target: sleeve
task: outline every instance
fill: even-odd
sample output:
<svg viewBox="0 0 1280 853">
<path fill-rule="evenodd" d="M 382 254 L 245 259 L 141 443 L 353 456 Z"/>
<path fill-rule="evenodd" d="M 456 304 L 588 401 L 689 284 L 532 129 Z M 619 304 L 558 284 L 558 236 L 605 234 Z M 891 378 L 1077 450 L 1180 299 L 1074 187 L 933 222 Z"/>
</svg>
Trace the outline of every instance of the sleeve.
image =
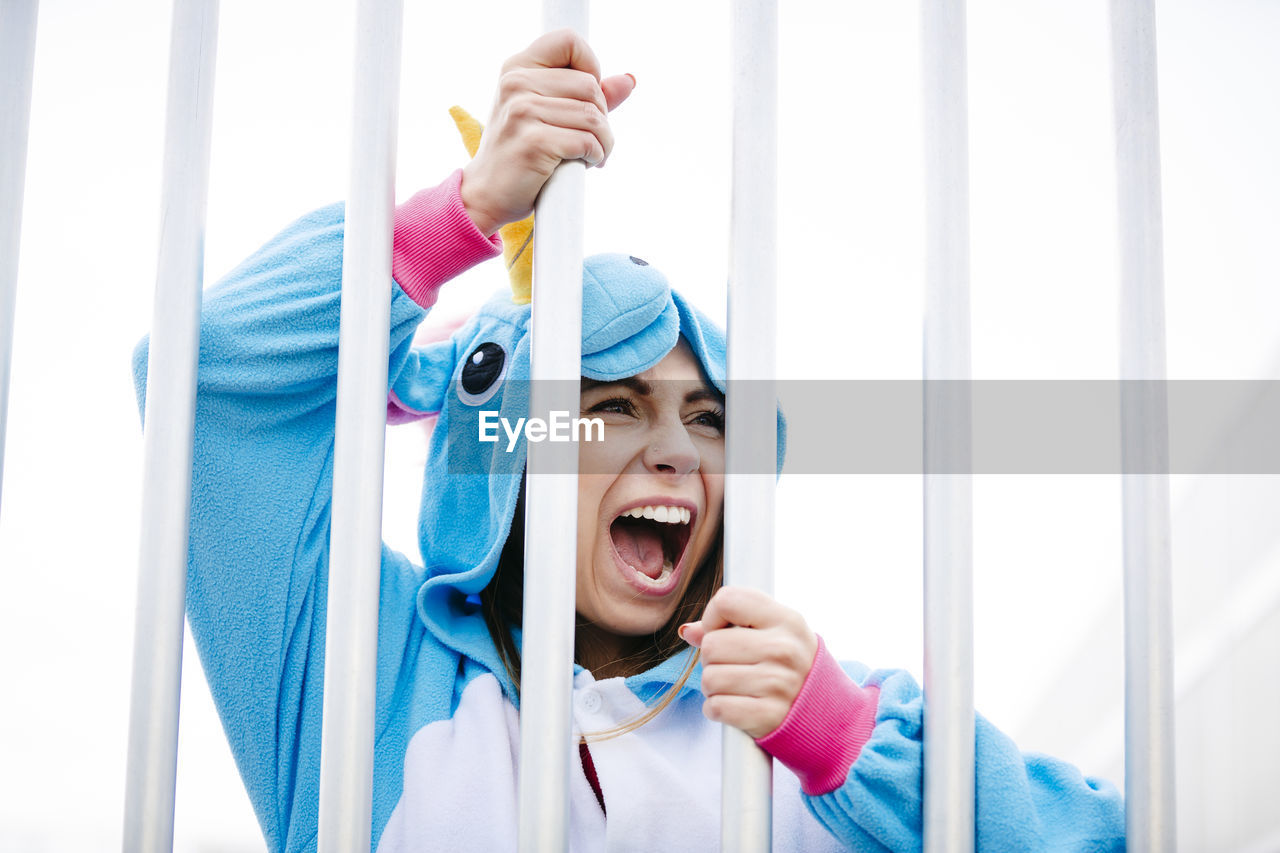
<svg viewBox="0 0 1280 853">
<path fill-rule="evenodd" d="M 342 257 L 343 207 L 335 204 L 297 220 L 204 294 L 199 345 L 187 599 L 188 620 L 228 739 L 271 850 L 286 847 L 296 802 L 295 789 L 318 754 Z M 397 209 L 389 343 L 389 385 L 419 365 L 411 346 L 413 334 L 445 280 L 499 251 L 469 220 L 459 198 L 460 171 L 437 187 L 423 191 Z M 133 363 L 139 406 L 144 404 L 148 347 L 145 337 L 135 350 Z M 383 547 L 383 600 L 386 604 L 388 570 L 411 575 L 413 564 Z M 392 578 L 401 591 L 412 587 L 414 577 Z M 407 633 L 407 619 L 402 614 L 398 631 Z M 385 616 L 380 627 L 380 644 L 388 627 Z"/>
<path fill-rule="evenodd" d="M 841 842 L 856 851 L 914 851 L 922 849 L 923 783 L 922 779 L 923 693 L 908 672 L 896 670 L 869 671 L 858 664 L 838 665 L 820 640 L 813 668 L 782 726 L 757 742 L 799 776 L 809 811 Z M 1085 777 L 1071 765 L 1045 755 L 1020 752 L 1014 743 L 979 714 L 975 720 L 975 817 L 977 851 L 1124 851 L 1124 805 L 1117 789 L 1105 781 Z"/>
</svg>

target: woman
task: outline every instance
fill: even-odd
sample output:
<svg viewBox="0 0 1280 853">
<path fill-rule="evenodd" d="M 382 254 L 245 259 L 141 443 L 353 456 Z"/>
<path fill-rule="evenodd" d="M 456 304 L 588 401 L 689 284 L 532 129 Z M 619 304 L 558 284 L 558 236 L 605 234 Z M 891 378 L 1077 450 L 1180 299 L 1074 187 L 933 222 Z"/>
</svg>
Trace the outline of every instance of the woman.
<svg viewBox="0 0 1280 853">
<path fill-rule="evenodd" d="M 704 850 L 719 844 L 720 722 L 749 732 L 777 760 L 774 806 L 775 850 L 905 850 L 920 846 L 922 699 L 906 673 L 837 665 L 800 616 L 760 593 L 721 585 L 724 336 L 641 259 L 609 254 L 588 259 L 583 277 L 582 415 L 604 421 L 604 441 L 580 443 L 574 726 L 582 744 L 571 785 L 573 850 Z M 628 76 L 601 78 L 596 58 L 581 39 L 563 31 L 543 37 L 506 63 L 490 128 L 470 165 L 396 209 L 388 399 L 390 420 L 435 415 L 420 522 L 423 568 L 384 547 L 378 639 L 373 844 L 379 850 L 509 850 L 515 846 L 524 442 L 484 441 L 481 418 L 515 422 L 528 414 L 528 306 L 500 293 L 448 339 L 415 349 L 410 340 L 445 280 L 498 252 L 497 228 L 527 215 L 543 183 L 563 158 L 603 164 L 613 146 L 606 116 L 635 86 Z M 271 850 L 307 850 L 315 847 L 338 319 L 343 223 L 340 205 L 313 213 L 286 229 L 206 294 L 201 334 L 188 610 L 197 645 L 235 756 Z M 981 850 L 1122 849 L 1123 811 L 1116 790 L 1051 759 L 1025 756 L 981 718 L 977 719 L 977 835 Z M 134 358 L 140 397 L 145 379 L 145 340 Z"/>
</svg>

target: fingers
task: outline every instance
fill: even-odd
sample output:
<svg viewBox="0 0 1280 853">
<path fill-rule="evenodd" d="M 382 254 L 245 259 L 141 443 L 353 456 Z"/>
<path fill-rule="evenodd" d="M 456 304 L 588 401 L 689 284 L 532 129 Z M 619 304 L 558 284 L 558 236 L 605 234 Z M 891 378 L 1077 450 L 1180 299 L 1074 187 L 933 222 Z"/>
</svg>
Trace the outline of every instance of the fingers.
<svg viewBox="0 0 1280 853">
<path fill-rule="evenodd" d="M 608 110 L 611 111 L 627 99 L 635 88 L 636 80 L 632 74 L 624 74 L 608 77 L 600 81 L 600 86 L 606 100 Z"/>
<path fill-rule="evenodd" d="M 812 655 L 802 638 L 781 630 L 763 630 L 734 627 L 709 633 L 703 639 L 701 647 L 704 665 L 727 664 L 747 664 L 766 663 L 806 671 L 812 663 Z"/>
<path fill-rule="evenodd" d="M 705 657 L 700 686 L 704 695 L 703 712 L 709 719 L 737 727 L 757 739 L 774 731 L 782 724 L 803 687 L 809 667 L 768 660 L 750 663 L 708 663 Z M 728 632 L 722 629 L 711 636 L 715 638 Z M 731 629 L 750 632 L 753 629 Z"/>
<path fill-rule="evenodd" d="M 627 99 L 636 86 L 636 78 L 630 74 L 615 75 L 602 79 L 598 60 L 584 40 L 571 30 L 559 30 L 545 35 L 537 40 L 524 51 L 508 59 L 502 69 L 502 80 L 517 85 L 532 78 L 562 87 L 553 91 L 537 87 L 536 91 L 547 96 L 568 97 L 595 101 L 603 113 L 610 111 Z"/>
<path fill-rule="evenodd" d="M 565 143 L 557 147 L 573 153 L 569 157 L 557 150 L 562 159 L 585 159 L 593 165 L 600 163 L 613 148 L 614 138 L 606 116 L 591 102 L 530 95 L 512 102 L 508 108 L 514 117 L 529 123 L 524 125 L 536 133 L 539 124 L 546 127 L 571 132 L 554 134 L 555 138 Z"/>
<path fill-rule="evenodd" d="M 707 641 L 711 640 L 711 653 L 716 654 L 717 662 L 726 663 L 753 663 L 751 635 L 754 629 L 747 628 L 729 627 L 717 629 L 713 632 L 707 630 L 703 621 L 695 621 L 681 626 L 677 631 L 682 639 L 690 645 L 703 650 L 704 662 L 708 656 Z"/>
<path fill-rule="evenodd" d="M 584 39 L 571 29 L 560 29 L 541 36 L 520 53 L 508 59 L 502 71 L 518 66 L 529 66 L 547 68 L 570 68 L 587 73 L 599 81 L 600 67 L 597 57 Z"/>
<path fill-rule="evenodd" d="M 561 161 L 584 160 L 588 165 L 595 166 L 601 164 L 607 155 L 609 149 L 594 133 L 544 124 L 539 134 L 545 140 L 540 149 Z M 612 145 L 611 137 L 608 146 Z"/>
<path fill-rule="evenodd" d="M 782 723 L 803 687 L 817 651 L 817 638 L 799 614 L 757 590 L 740 587 L 723 587 L 711 597 L 701 619 L 680 627 L 681 638 L 700 649 L 702 662 L 701 689 L 707 697 L 703 709 L 707 718 L 732 725 L 758 738 L 772 732 Z"/>
<path fill-rule="evenodd" d="M 546 34 L 504 64 L 491 117 L 474 157 L 464 168 L 460 191 L 465 209 L 477 227 L 488 236 L 506 223 L 527 217 L 541 188 L 561 161 L 582 160 L 595 167 L 604 164 L 615 144 L 606 113 L 628 98 L 635 85 L 634 78 L 626 74 L 601 80 L 598 59 L 583 39 L 568 29 Z"/>
<path fill-rule="evenodd" d="M 499 79 L 499 99 L 510 99 L 529 93 L 552 98 L 563 98 L 593 103 L 602 114 L 609 110 L 607 100 L 596 78 L 582 71 L 565 68 L 537 68 L 519 67 L 504 72 Z"/>
<path fill-rule="evenodd" d="M 747 587 L 722 587 L 711 598 L 700 620 L 681 626 L 680 636 L 689 644 L 703 649 L 704 658 L 722 648 L 752 649 L 748 653 L 759 653 L 752 645 L 766 635 L 758 632 L 753 635 L 748 629 L 779 628 L 797 635 L 809 633 L 808 627 L 799 614 L 780 604 L 765 593 Z M 709 650 L 704 644 L 709 638 L 716 646 Z M 716 639 L 721 632 L 725 635 Z"/>
<path fill-rule="evenodd" d="M 745 587 L 726 586 L 717 591 L 712 597 L 701 620 L 705 630 L 712 631 L 731 625 L 744 627 L 765 628 L 786 623 L 794 613 L 761 591 Z"/>
<path fill-rule="evenodd" d="M 751 697 L 724 694 L 710 697 L 703 702 L 703 713 L 708 719 L 738 728 L 754 738 L 761 738 L 775 731 L 785 719 L 790 704 L 773 700 L 762 700 Z"/>
<path fill-rule="evenodd" d="M 695 621 L 681 625 L 676 631 L 683 641 L 696 648 L 700 648 L 703 644 L 706 632 L 701 621 Z"/>
<path fill-rule="evenodd" d="M 561 153 L 561 159 L 582 159 L 594 166 L 601 165 L 612 151 L 614 140 L 606 111 L 624 101 L 634 87 L 634 78 L 629 75 L 608 78 L 608 96 L 595 77 L 582 71 L 568 68 L 537 68 L 522 66 L 506 70 L 500 79 L 498 107 L 491 125 L 500 134 L 507 128 L 528 130 L 532 125 L 543 124 L 591 134 L 596 139 L 575 138 L 562 134 L 553 134 L 558 143 L 556 149 L 547 149 L 548 153 Z"/>
<path fill-rule="evenodd" d="M 701 677 L 701 689 L 705 696 L 731 695 L 764 699 L 778 699 L 789 705 L 792 698 L 799 693 L 804 681 L 804 676 L 790 669 L 766 664 L 717 664 L 705 666 Z"/>
</svg>

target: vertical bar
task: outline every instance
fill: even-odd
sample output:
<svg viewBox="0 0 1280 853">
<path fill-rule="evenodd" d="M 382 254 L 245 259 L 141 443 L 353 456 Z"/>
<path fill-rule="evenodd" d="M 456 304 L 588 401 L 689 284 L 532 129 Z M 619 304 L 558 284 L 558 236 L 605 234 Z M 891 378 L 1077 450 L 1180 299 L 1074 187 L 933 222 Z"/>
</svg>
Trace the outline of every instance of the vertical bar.
<svg viewBox="0 0 1280 853">
<path fill-rule="evenodd" d="M 776 391 L 774 383 L 776 361 L 777 195 L 777 0 L 736 0 L 732 7 L 732 168 L 727 370 L 730 386 L 726 396 L 725 573 L 725 584 L 752 587 L 772 594 L 776 481 Z M 745 733 L 728 725 L 723 730 L 721 843 L 723 851 L 769 851 L 772 841 L 772 759 Z"/>
<path fill-rule="evenodd" d="M 1176 849 L 1173 669 L 1171 604 L 1170 505 L 1167 479 L 1168 437 L 1165 367 L 1161 194 L 1157 78 L 1154 10 L 1152 0 L 1111 0 L 1113 78 L 1116 134 L 1119 244 L 1121 271 L 1121 392 L 1125 593 L 1126 717 L 1126 816 L 1128 849 L 1135 851 L 1172 851 Z"/>
<path fill-rule="evenodd" d="M 162 181 L 161 228 L 144 419 L 144 450 L 142 520 L 132 682 L 123 849 L 130 852 L 171 850 L 172 838 L 187 565 L 195 397 L 218 12 L 218 0 L 175 0 L 172 16 L 170 68 Z"/>
<path fill-rule="evenodd" d="M 968 382 L 970 375 L 969 236 L 966 25 L 964 0 L 924 0 L 922 7 L 922 45 L 925 95 L 926 277 L 924 340 L 924 608 L 925 626 L 924 849 L 936 853 L 964 853 L 974 846 L 974 755 L 972 579 L 971 428 Z"/>
<path fill-rule="evenodd" d="M 522 637 L 521 724 L 518 839 L 519 849 L 525 853 L 568 850 L 569 772 L 574 754 L 571 707 L 576 587 L 577 454 L 575 445 L 531 441 L 527 458 L 525 572 Z M 585 162 L 562 162 L 544 186 L 536 203 L 531 330 L 531 369 L 530 416 L 546 417 L 550 411 L 567 411 L 573 419 L 580 414 L 582 256 L 585 218 Z M 571 28 L 585 37 L 589 28 L 587 0 L 543 0 L 543 29 Z"/>
<path fill-rule="evenodd" d="M 19 255 L 38 4 L 38 0 L 0 0 L 0 495 L 2 495 L 5 442 Z"/>
<path fill-rule="evenodd" d="M 359 0 L 357 7 L 349 187 L 345 214 L 330 555 L 317 850 L 330 853 L 369 850 L 371 838 L 376 659 L 381 546 L 381 521 L 390 312 L 395 170 L 401 55 L 402 0 Z"/>
</svg>

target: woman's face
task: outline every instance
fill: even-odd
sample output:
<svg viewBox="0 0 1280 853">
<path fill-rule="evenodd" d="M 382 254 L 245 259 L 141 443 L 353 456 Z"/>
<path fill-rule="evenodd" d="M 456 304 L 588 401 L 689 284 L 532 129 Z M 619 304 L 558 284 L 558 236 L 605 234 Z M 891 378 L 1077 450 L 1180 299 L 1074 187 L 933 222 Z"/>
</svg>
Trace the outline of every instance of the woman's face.
<svg viewBox="0 0 1280 853">
<path fill-rule="evenodd" d="M 721 524 L 724 464 L 723 402 L 720 394 L 703 379 L 698 362 L 682 338 L 676 348 L 650 370 L 619 381 L 603 383 L 583 379 L 581 398 L 582 418 L 600 418 L 604 424 L 604 441 L 579 441 L 579 478 L 577 572 L 577 613 L 599 630 L 623 637 L 654 633 L 669 621 L 699 567 L 715 543 Z"/>
</svg>

